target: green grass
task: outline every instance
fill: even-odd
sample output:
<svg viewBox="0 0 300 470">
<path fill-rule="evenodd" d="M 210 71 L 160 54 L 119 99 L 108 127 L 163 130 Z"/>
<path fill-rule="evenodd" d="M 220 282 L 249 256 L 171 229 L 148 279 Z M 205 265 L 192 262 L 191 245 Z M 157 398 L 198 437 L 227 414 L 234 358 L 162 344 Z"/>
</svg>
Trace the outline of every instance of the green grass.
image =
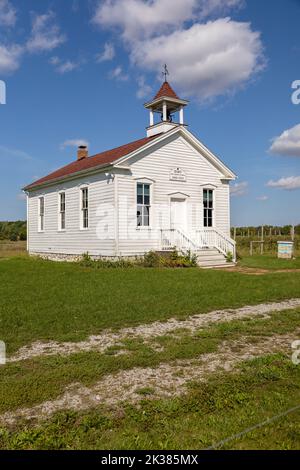
<svg viewBox="0 0 300 470">
<path fill-rule="evenodd" d="M 162 363 L 169 363 L 176 360 L 188 360 L 201 356 L 202 354 L 215 352 L 220 347 L 224 340 L 233 341 L 246 337 L 249 342 L 256 342 L 258 337 L 268 336 L 276 334 L 285 334 L 293 332 L 300 327 L 299 317 L 300 309 L 272 314 L 270 319 L 247 319 L 228 322 L 213 325 L 193 334 L 178 330 L 172 334 L 162 336 L 152 339 L 158 344 L 163 346 L 163 350 L 157 351 L 140 339 L 125 340 L 122 348 L 128 352 L 120 356 L 92 352 L 81 352 L 66 357 L 56 356 L 46 356 L 16 363 L 9 363 L 5 366 L 0 366 L 0 414 L 6 411 L 34 405 L 50 399 L 54 399 L 64 392 L 65 387 L 75 382 L 79 382 L 87 386 L 91 386 L 106 375 L 138 367 L 157 367 Z"/>
<path fill-rule="evenodd" d="M 56 340 L 65 341 L 82 339 L 91 334 L 96 334 L 106 328 L 116 328 L 167 319 L 171 317 L 184 318 L 192 314 L 204 313 L 217 308 L 233 308 L 245 305 L 300 296 L 300 273 L 272 274 L 258 277 L 231 272 L 194 269 L 179 270 L 169 269 L 142 268 L 129 270 L 123 269 L 103 269 L 96 270 L 69 263 L 57 263 L 27 258 L 12 258 L 0 261 L 0 323 L 1 339 L 6 342 L 8 352 L 11 353 L 21 346 L 36 340 Z"/>
<path fill-rule="evenodd" d="M 278 259 L 276 255 L 272 255 L 268 254 L 269 255 L 256 255 L 252 256 L 244 257 L 239 261 L 239 265 L 245 267 L 275 270 L 296 269 L 300 269 L 300 257 L 291 260 L 285 259 Z"/>
<path fill-rule="evenodd" d="M 238 372 L 214 374 L 207 384 L 193 383 L 187 394 L 179 398 L 160 400 L 149 400 L 146 396 L 139 407 L 127 405 L 122 409 L 108 411 L 100 407 L 85 413 L 67 412 L 57 414 L 48 422 L 35 427 L 23 426 L 17 430 L 0 429 L 0 449 L 204 449 L 265 420 L 300 404 L 300 368 L 282 355 L 273 355 L 241 364 Z M 222 448 L 228 449 L 299 449 L 300 433 L 299 410 L 270 424 L 232 440 Z"/>
</svg>

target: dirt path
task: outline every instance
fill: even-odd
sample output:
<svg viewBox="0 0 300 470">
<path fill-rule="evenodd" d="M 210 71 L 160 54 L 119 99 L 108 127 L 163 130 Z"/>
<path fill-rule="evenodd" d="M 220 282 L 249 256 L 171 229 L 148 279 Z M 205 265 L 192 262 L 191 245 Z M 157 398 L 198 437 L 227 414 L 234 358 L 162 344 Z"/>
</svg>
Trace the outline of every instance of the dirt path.
<svg viewBox="0 0 300 470">
<path fill-rule="evenodd" d="M 291 344 L 300 332 L 298 329 L 294 334 L 269 337 L 254 343 L 248 342 L 246 337 L 233 341 L 224 342 L 216 352 L 202 355 L 195 359 L 162 364 L 156 368 L 135 368 L 106 376 L 93 386 L 89 388 L 76 383 L 68 387 L 63 395 L 54 400 L 45 402 L 31 408 L 24 408 L 3 414 L 0 418 L 0 424 L 9 425 L 14 425 L 20 420 L 40 421 L 46 419 L 56 412 L 63 410 L 86 410 L 101 405 L 116 405 L 124 401 L 135 403 L 146 397 L 140 391 L 146 387 L 152 391 L 148 398 L 173 397 L 186 393 L 188 382 L 195 380 L 204 382 L 212 372 L 219 371 L 230 371 L 240 362 L 267 354 L 290 351 Z"/>
<path fill-rule="evenodd" d="M 241 266 L 236 266 L 232 267 L 228 267 L 226 268 L 226 272 L 237 272 L 243 274 L 249 274 L 259 276 L 268 274 L 285 273 L 295 273 L 300 272 L 300 269 L 295 268 L 281 269 L 270 269 L 260 268 Z M 219 270 L 224 270 L 224 268 L 216 268 Z"/>
<path fill-rule="evenodd" d="M 192 331 L 200 329 L 212 324 L 247 318 L 268 318 L 270 313 L 292 309 L 300 307 L 300 298 L 296 298 L 280 302 L 261 304 L 254 306 L 247 306 L 236 309 L 217 310 L 209 313 L 192 316 L 183 321 L 172 319 L 165 322 L 156 322 L 129 328 L 125 328 L 115 333 L 110 330 L 106 330 L 102 334 L 95 336 L 91 336 L 84 341 L 76 342 L 67 342 L 61 343 L 53 341 L 47 342 L 35 342 L 28 346 L 23 347 L 14 355 L 7 359 L 7 362 L 15 362 L 33 358 L 39 356 L 62 355 L 66 356 L 75 353 L 85 351 L 96 351 L 103 352 L 108 348 L 120 344 L 121 341 L 130 338 L 142 338 L 143 340 L 153 342 L 154 338 L 183 328 Z"/>
</svg>

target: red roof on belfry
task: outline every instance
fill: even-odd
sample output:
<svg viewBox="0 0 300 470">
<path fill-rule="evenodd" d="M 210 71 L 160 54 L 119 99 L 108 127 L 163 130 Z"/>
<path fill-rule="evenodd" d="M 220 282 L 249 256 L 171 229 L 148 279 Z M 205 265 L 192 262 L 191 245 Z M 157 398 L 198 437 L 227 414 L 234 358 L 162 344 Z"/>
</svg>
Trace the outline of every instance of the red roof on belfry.
<svg viewBox="0 0 300 470">
<path fill-rule="evenodd" d="M 28 190 L 45 183 L 58 179 L 73 175 L 73 174 L 99 166 L 112 163 L 122 157 L 127 155 L 136 150 L 142 147 L 162 134 L 158 134 L 151 137 L 147 137 L 124 145 L 83 159 L 74 161 L 71 163 L 38 180 L 24 188 L 24 190 Z"/>
<path fill-rule="evenodd" d="M 180 98 L 178 96 L 167 81 L 165 81 L 162 85 L 160 89 L 154 98 L 154 100 L 165 96 L 168 97 L 178 99 Z"/>
</svg>

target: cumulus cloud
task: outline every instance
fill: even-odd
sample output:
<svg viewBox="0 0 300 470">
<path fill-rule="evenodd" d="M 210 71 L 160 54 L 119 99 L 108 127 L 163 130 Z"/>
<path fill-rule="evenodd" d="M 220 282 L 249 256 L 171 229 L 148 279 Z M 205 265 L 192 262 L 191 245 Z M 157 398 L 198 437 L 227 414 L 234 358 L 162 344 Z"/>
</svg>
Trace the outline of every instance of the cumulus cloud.
<svg viewBox="0 0 300 470">
<path fill-rule="evenodd" d="M 148 96 L 149 96 L 152 91 L 152 87 L 146 83 L 145 77 L 143 76 L 141 76 L 137 78 L 138 88 L 136 95 L 138 98 L 142 99 Z"/>
<path fill-rule="evenodd" d="M 270 180 L 267 184 L 267 186 L 275 188 L 277 188 L 285 190 L 293 190 L 300 189 L 300 176 L 292 176 L 290 177 L 282 178 L 277 181 Z"/>
<path fill-rule="evenodd" d="M 237 183 L 233 184 L 230 188 L 230 192 L 231 196 L 235 197 L 239 197 L 245 195 L 248 191 L 248 182 L 240 182 L 242 183 Z"/>
<path fill-rule="evenodd" d="M 55 14 L 51 11 L 41 15 L 35 15 L 33 19 L 31 35 L 27 43 L 27 50 L 31 53 L 37 53 L 45 51 L 50 51 L 56 48 L 66 41 L 66 37 L 61 32 L 60 28 L 55 22 Z"/>
<path fill-rule="evenodd" d="M 96 56 L 96 61 L 99 63 L 107 61 L 111 61 L 115 56 L 115 52 L 114 45 L 111 43 L 105 43 L 104 46 L 104 48 L 102 52 Z"/>
<path fill-rule="evenodd" d="M 300 124 L 299 124 L 287 130 L 286 130 L 279 136 L 274 139 L 272 144 L 270 148 L 270 152 L 274 154 L 280 155 L 293 156 L 300 157 Z"/>
<path fill-rule="evenodd" d="M 250 24 L 234 21 L 229 18 L 224 18 L 207 21 L 213 15 L 241 5 L 242 0 L 173 0 L 171 9 L 169 0 L 106 0 L 99 4 L 93 21 L 101 26 L 120 30 L 124 44 L 129 52 L 131 63 L 142 70 L 156 73 L 160 71 L 163 63 L 168 63 L 172 83 L 185 97 L 194 96 L 200 101 L 206 101 L 220 95 L 234 92 L 245 84 L 264 68 L 265 64 L 262 41 L 259 32 L 253 31 Z"/>
<path fill-rule="evenodd" d="M 186 21 L 191 20 L 202 19 L 212 14 L 228 11 L 228 9 L 239 6 L 244 3 L 243 0 L 172 0 L 172 4 L 170 8 L 170 0 L 104 0 L 99 3 L 94 16 L 93 21 L 101 26 L 108 27 L 116 27 L 121 29 L 123 39 L 127 41 L 133 41 L 159 35 L 170 31 L 182 26 Z"/>
<path fill-rule="evenodd" d="M 50 64 L 54 66 L 56 71 L 61 74 L 64 74 L 70 72 L 79 68 L 80 67 L 80 63 L 69 60 L 64 61 L 59 58 L 60 57 L 54 56 L 49 61 Z"/>
<path fill-rule="evenodd" d="M 123 68 L 120 66 L 118 66 L 110 72 L 109 77 L 109 78 L 114 79 L 118 81 L 126 81 L 129 79 L 129 75 L 123 72 Z"/>
<path fill-rule="evenodd" d="M 11 73 L 15 71 L 19 68 L 22 55 L 24 51 L 22 47 L 18 45 L 11 45 L 7 46 L 0 43 L 0 73 L 6 74 Z"/>
<path fill-rule="evenodd" d="M 252 31 L 249 23 L 238 23 L 227 18 L 223 18 L 206 24 L 195 24 L 188 29 L 176 31 L 171 34 L 136 43 L 132 49 L 131 58 L 133 63 L 150 71 L 155 71 L 159 70 L 163 62 L 167 62 L 172 78 L 172 84 L 178 87 L 186 97 L 195 96 L 202 102 L 218 95 L 234 91 L 245 83 L 263 67 L 262 45 L 260 39 L 260 34 Z"/>
<path fill-rule="evenodd" d="M 13 6 L 9 1 L 10 0 L 0 0 L 0 26 L 9 27 L 11 27 L 15 25 L 17 18 L 16 10 Z"/>
<path fill-rule="evenodd" d="M 89 146 L 89 142 L 84 139 L 71 139 L 67 140 L 60 145 L 60 147 L 62 150 L 68 147 L 72 147 L 87 146 L 87 147 Z"/>
</svg>

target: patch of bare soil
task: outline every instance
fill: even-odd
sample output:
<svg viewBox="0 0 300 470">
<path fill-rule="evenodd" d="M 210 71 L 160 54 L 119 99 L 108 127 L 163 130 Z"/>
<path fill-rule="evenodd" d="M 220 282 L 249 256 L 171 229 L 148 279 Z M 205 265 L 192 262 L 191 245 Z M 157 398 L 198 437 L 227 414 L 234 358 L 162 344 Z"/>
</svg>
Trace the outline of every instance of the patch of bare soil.
<svg viewBox="0 0 300 470">
<path fill-rule="evenodd" d="M 211 373 L 218 371 L 230 371 L 240 362 L 267 354 L 290 351 L 291 344 L 299 331 L 293 334 L 261 338 L 256 343 L 248 342 L 246 337 L 235 341 L 224 342 L 217 352 L 202 355 L 193 360 L 185 360 L 162 364 L 156 368 L 135 368 L 106 376 L 93 386 L 89 388 L 76 383 L 68 387 L 63 395 L 54 400 L 45 402 L 30 408 L 24 408 L 3 414 L 0 418 L 1 424 L 10 426 L 14 425 L 20 420 L 29 420 L 34 422 L 46 419 L 56 412 L 64 410 L 86 410 L 101 405 L 115 406 L 119 403 L 124 402 L 137 403 L 144 397 L 142 393 L 143 387 L 154 391 L 149 398 L 173 397 L 186 393 L 188 383 L 192 381 L 205 381 Z"/>
<path fill-rule="evenodd" d="M 294 268 L 296 269 L 283 269 L 273 270 L 261 268 L 256 268 L 240 266 L 235 266 L 226 268 L 227 273 L 228 272 L 238 272 L 242 274 L 254 275 L 258 276 L 267 274 L 282 273 L 293 273 L 300 272 L 300 269 Z M 219 270 L 224 270 L 224 268 L 216 268 Z"/>
<path fill-rule="evenodd" d="M 151 343 L 155 337 L 167 334 L 178 329 L 186 329 L 192 332 L 216 323 L 224 322 L 246 318 L 268 318 L 270 313 L 292 309 L 296 308 L 300 306 L 300 298 L 274 303 L 261 304 L 254 306 L 247 306 L 236 309 L 217 310 L 209 313 L 196 315 L 190 317 L 183 321 L 172 319 L 165 322 L 155 322 L 134 327 L 122 329 L 115 333 L 108 329 L 99 335 L 90 336 L 87 340 L 78 342 L 68 342 L 60 343 L 55 341 L 51 341 L 46 343 L 40 342 L 35 342 L 28 346 L 23 347 L 14 355 L 7 359 L 7 362 L 15 362 L 28 359 L 39 356 L 63 355 L 66 356 L 74 353 L 92 351 L 105 352 L 108 348 L 120 345 L 124 350 L 124 346 L 121 342 L 129 338 L 140 338 Z"/>
</svg>

